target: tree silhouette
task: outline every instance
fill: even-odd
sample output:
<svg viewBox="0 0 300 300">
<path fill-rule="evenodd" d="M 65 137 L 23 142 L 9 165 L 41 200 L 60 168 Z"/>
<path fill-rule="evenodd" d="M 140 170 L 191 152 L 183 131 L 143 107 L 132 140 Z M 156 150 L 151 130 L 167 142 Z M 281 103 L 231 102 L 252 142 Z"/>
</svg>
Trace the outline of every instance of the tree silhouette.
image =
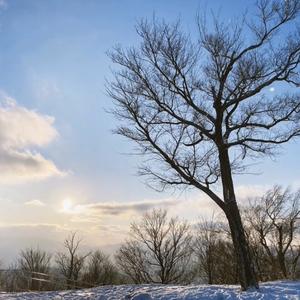
<svg viewBox="0 0 300 300">
<path fill-rule="evenodd" d="M 163 189 L 169 186 L 182 187 L 193 187 L 207 194 L 224 212 L 228 221 L 239 267 L 240 282 L 243 290 L 253 286 L 257 287 L 257 282 L 241 219 L 234 188 L 233 175 L 243 173 L 247 166 L 247 158 L 275 154 L 278 146 L 300 135 L 300 95 L 292 92 L 294 87 L 299 87 L 300 80 L 299 75 L 300 31 L 293 23 L 299 14 L 300 4 L 299 0 L 275 1 L 260 0 L 256 6 L 256 13 L 250 21 L 245 16 L 242 21 L 228 24 L 214 18 L 211 29 L 200 20 L 198 24 L 199 31 L 198 40 L 194 42 L 181 28 L 179 23 L 169 24 L 155 20 L 153 22 L 141 21 L 137 27 L 137 32 L 141 39 L 140 46 L 125 49 L 117 47 L 109 53 L 111 60 L 120 67 L 114 73 L 115 79 L 108 84 L 108 92 L 115 102 L 114 115 L 123 122 L 115 132 L 137 143 L 139 151 L 146 156 L 145 164 L 140 168 L 140 174 L 149 176 L 156 188 Z M 272 93 L 267 90 L 275 84 L 286 85 L 290 92 Z M 223 195 L 218 194 L 216 187 L 221 184 Z M 287 35 L 288 25 L 295 30 Z"/>
</svg>

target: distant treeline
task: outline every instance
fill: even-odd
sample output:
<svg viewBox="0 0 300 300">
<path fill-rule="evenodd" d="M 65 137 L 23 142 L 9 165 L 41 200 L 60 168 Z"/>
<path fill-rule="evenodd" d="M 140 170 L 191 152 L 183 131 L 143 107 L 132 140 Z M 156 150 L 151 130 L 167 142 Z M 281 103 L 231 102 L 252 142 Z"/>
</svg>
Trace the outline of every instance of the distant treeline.
<svg viewBox="0 0 300 300">
<path fill-rule="evenodd" d="M 76 233 L 71 233 L 64 241 L 64 251 L 53 254 L 38 248 L 27 248 L 21 251 L 14 264 L 9 269 L 0 271 L 0 289 L 5 291 L 50 290 L 91 287 L 101 285 L 131 283 L 160 283 L 164 284 L 175 283 L 182 284 L 197 283 L 220 284 L 235 284 L 239 282 L 238 275 L 238 265 L 228 226 L 219 215 L 192 225 L 178 217 L 169 218 L 166 210 L 155 209 L 145 214 L 139 221 L 131 224 L 129 236 L 112 258 L 100 250 L 84 253 L 81 248 L 81 240 Z M 241 207 L 245 229 L 258 280 L 263 281 L 282 279 L 300 279 L 300 212 L 299 207 L 300 191 L 293 192 L 275 185 L 271 190 L 261 197 L 249 200 L 246 206 Z"/>
</svg>

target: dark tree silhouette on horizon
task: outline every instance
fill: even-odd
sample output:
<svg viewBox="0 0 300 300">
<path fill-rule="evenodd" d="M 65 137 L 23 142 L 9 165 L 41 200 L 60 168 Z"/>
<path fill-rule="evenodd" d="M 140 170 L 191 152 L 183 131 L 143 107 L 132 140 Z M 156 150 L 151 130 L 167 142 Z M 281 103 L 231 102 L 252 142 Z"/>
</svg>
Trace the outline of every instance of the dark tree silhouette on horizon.
<svg viewBox="0 0 300 300">
<path fill-rule="evenodd" d="M 142 21 L 137 25 L 137 33 L 141 39 L 141 45 L 125 49 L 117 47 L 109 53 L 111 60 L 120 67 L 114 73 L 115 79 L 108 84 L 108 92 L 115 102 L 114 115 L 123 122 L 116 132 L 137 143 L 139 151 L 147 158 L 139 173 L 150 177 L 156 188 L 163 189 L 169 186 L 178 187 L 193 187 L 207 194 L 223 211 L 228 221 L 239 267 L 240 282 L 243 290 L 249 287 L 258 287 L 253 265 L 236 199 L 233 176 L 245 172 L 247 159 L 276 154 L 277 147 L 300 135 L 300 94 L 292 91 L 294 87 L 299 87 L 300 32 L 295 23 L 299 14 L 300 0 L 274 1 L 261 0 L 256 3 L 256 14 L 250 19 L 246 16 L 239 22 L 227 24 L 213 17 L 213 25 L 209 28 L 203 21 L 198 21 L 198 39 L 194 42 L 181 28 L 179 22 L 171 24 L 156 20 L 152 22 Z M 271 93 L 266 90 L 277 84 L 281 84 L 282 93 Z M 220 185 L 222 190 L 222 196 L 216 190 Z"/>
</svg>

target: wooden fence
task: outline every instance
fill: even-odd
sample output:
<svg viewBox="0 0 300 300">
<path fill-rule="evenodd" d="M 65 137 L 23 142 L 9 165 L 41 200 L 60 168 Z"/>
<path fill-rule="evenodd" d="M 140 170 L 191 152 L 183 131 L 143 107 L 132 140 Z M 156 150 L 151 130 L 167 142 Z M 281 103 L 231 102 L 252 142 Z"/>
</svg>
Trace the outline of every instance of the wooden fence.
<svg viewBox="0 0 300 300">
<path fill-rule="evenodd" d="M 76 289 L 80 289 L 96 287 L 102 284 L 96 285 L 92 283 L 79 280 L 68 279 L 64 277 L 50 273 L 32 272 L 28 271 L 16 270 L 11 269 L 9 270 L 0 270 L 0 291 L 13 292 L 45 291 L 56 290 Z"/>
</svg>

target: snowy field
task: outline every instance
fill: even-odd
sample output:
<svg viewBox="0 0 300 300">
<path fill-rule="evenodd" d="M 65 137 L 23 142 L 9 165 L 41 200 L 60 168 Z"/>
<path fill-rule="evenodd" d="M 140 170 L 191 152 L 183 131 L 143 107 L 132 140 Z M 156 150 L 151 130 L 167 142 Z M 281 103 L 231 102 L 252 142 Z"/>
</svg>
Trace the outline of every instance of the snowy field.
<svg viewBox="0 0 300 300">
<path fill-rule="evenodd" d="M 110 300 L 120 300 L 124 299 L 139 300 L 175 300 L 180 299 L 184 300 L 213 299 L 219 300 L 226 299 L 258 299 L 262 300 L 287 299 L 300 300 L 300 281 L 275 281 L 261 284 L 260 290 L 252 292 L 240 292 L 239 286 L 223 286 L 217 285 L 213 286 L 203 285 L 178 286 L 174 285 L 163 286 L 161 285 L 127 285 L 103 287 L 83 290 L 34 293 L 20 293 L 10 294 L 0 293 L 0 299 L 12 299 L 45 300 L 52 299 L 56 300 L 69 299 L 77 300 L 81 299 Z"/>
</svg>

